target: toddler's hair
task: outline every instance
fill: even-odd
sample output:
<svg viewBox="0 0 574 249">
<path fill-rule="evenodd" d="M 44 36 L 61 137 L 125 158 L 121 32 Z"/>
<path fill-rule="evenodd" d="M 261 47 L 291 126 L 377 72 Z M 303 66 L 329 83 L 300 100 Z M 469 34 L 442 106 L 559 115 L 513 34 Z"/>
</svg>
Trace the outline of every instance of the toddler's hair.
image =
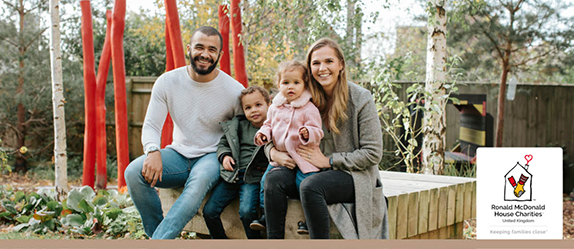
<svg viewBox="0 0 574 249">
<path fill-rule="evenodd" d="M 276 76 L 276 81 L 277 85 L 279 85 L 281 78 L 282 74 L 286 72 L 287 71 L 291 71 L 297 69 L 303 70 L 302 71 L 303 75 L 302 76 L 304 83 L 306 89 L 309 89 L 309 75 L 308 70 L 304 63 L 296 60 L 292 60 L 290 61 L 286 61 L 281 63 L 278 68 Z"/>
<path fill-rule="evenodd" d="M 267 103 L 268 105 L 270 102 L 270 98 L 269 94 L 267 90 L 260 86 L 254 85 L 252 85 L 247 88 L 242 90 L 240 95 L 239 98 L 241 106 L 243 107 L 243 101 L 242 103 L 243 96 L 247 95 L 248 94 L 254 93 L 255 91 L 259 91 L 262 95 Z"/>
</svg>

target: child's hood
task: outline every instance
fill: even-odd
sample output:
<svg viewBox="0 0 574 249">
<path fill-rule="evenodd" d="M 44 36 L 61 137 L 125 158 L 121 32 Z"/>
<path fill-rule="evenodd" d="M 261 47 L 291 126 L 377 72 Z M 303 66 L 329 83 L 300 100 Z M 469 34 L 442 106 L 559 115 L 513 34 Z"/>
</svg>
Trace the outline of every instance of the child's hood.
<svg viewBox="0 0 574 249">
<path fill-rule="evenodd" d="M 304 90 L 302 94 L 296 99 L 292 101 L 291 101 L 290 105 L 296 108 L 302 107 L 303 106 L 309 102 L 312 96 L 309 90 Z M 286 103 L 287 103 L 287 101 L 284 95 L 280 92 L 273 98 L 273 105 L 278 106 L 280 106 Z"/>
</svg>

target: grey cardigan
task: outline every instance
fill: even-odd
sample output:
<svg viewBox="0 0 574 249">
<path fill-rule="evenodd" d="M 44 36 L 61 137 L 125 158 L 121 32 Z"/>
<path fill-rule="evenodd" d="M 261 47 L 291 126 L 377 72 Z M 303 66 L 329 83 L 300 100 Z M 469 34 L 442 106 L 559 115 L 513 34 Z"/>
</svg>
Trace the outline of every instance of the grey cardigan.
<svg viewBox="0 0 574 249">
<path fill-rule="evenodd" d="M 383 186 L 379 174 L 378 165 L 382 158 L 382 130 L 375 104 L 369 91 L 349 81 L 349 95 L 346 112 L 348 119 L 338 124 L 339 134 L 332 133 L 334 146 L 333 159 L 333 169 L 349 172 L 353 179 L 355 191 L 355 203 L 339 203 L 328 205 L 330 216 L 343 238 L 348 239 L 389 239 L 387 208 L 387 204 L 382 191 Z M 267 156 L 272 146 L 270 142 L 265 150 Z"/>
<path fill-rule="evenodd" d="M 369 91 L 349 81 L 349 96 L 346 112 L 348 119 L 338 124 L 340 134 L 332 133 L 335 150 L 332 155 L 334 169 L 350 172 L 353 179 L 355 190 L 355 201 L 354 208 L 356 216 L 356 228 L 353 219 L 352 213 L 347 211 L 350 205 L 338 203 L 328 206 L 331 217 L 344 239 L 388 239 L 389 235 L 388 228 L 387 205 L 382 190 L 383 186 L 379 174 L 378 165 L 382 158 L 382 132 L 377 110 L 372 97 Z"/>
</svg>

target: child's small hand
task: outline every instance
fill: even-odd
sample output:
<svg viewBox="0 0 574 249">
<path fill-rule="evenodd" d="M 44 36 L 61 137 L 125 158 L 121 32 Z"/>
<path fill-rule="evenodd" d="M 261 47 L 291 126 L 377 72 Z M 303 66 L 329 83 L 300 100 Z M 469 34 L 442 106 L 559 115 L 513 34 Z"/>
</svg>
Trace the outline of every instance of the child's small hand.
<svg viewBox="0 0 574 249">
<path fill-rule="evenodd" d="M 309 138 L 309 132 L 307 128 L 303 127 L 302 127 L 299 132 L 303 139 L 308 140 Z"/>
<path fill-rule="evenodd" d="M 234 159 L 230 156 L 225 156 L 223 160 L 222 164 L 225 170 L 229 171 L 233 171 L 233 165 L 235 165 Z"/>
<path fill-rule="evenodd" d="M 264 144 L 268 143 L 268 139 L 267 138 L 264 134 L 260 133 L 257 133 L 255 137 L 255 140 L 256 144 Z"/>
</svg>

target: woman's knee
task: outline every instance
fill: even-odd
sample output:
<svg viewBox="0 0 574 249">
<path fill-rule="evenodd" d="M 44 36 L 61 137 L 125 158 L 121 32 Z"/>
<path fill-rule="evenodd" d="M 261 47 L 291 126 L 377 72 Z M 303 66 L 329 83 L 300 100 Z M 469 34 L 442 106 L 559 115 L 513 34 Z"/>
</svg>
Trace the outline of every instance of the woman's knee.
<svg viewBox="0 0 574 249">
<path fill-rule="evenodd" d="M 290 177 L 289 176 L 288 172 L 285 172 L 286 169 L 282 169 L 282 168 L 277 167 L 269 171 L 265 179 L 264 186 L 265 191 L 272 190 L 274 190 L 278 188 L 285 188 L 285 187 L 289 182 Z"/>
<path fill-rule="evenodd" d="M 315 177 L 308 177 L 301 182 L 300 188 L 300 192 L 301 198 L 302 200 L 315 197 L 320 197 L 324 198 L 324 193 L 321 186 L 317 184 L 318 183 L 312 179 Z"/>
</svg>

